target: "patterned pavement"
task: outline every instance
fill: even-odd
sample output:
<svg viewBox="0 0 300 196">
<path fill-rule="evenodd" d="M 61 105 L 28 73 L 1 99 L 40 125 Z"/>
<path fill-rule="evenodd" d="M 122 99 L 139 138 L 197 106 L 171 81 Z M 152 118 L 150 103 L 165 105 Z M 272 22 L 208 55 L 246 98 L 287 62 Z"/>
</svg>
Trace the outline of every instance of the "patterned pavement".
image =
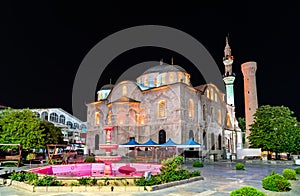
<svg viewBox="0 0 300 196">
<path fill-rule="evenodd" d="M 259 165 L 245 164 L 245 170 L 235 170 L 235 162 L 215 162 L 213 163 L 206 163 L 204 167 L 199 169 L 204 177 L 206 179 L 195 182 L 168 188 L 152 192 L 129 193 L 119 193 L 115 192 L 101 193 L 101 195 L 113 195 L 136 196 L 145 196 L 143 195 L 159 196 L 163 195 L 170 196 L 209 196 L 228 196 L 232 190 L 234 190 L 244 186 L 252 186 L 262 191 L 271 196 L 279 195 L 290 196 L 300 195 L 300 184 L 299 180 L 290 182 L 292 183 L 292 191 L 284 193 L 278 193 L 266 191 L 262 188 L 261 183 L 262 179 L 266 176 L 273 170 L 277 173 L 281 174 L 283 169 L 288 168 L 295 168 L 296 166 Z M 87 192 L 81 193 L 32 193 L 8 187 L 0 187 L 0 196 L 27 196 L 31 195 L 52 196 L 91 196 L 96 194 Z M 188 168 L 192 170 L 194 169 L 187 164 Z"/>
</svg>

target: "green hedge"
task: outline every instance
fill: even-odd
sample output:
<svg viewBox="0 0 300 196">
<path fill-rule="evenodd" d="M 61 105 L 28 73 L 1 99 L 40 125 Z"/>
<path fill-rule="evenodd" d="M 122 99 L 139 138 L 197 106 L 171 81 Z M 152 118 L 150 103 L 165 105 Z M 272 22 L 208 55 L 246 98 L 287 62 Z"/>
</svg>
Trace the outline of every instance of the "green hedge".
<svg viewBox="0 0 300 196">
<path fill-rule="evenodd" d="M 284 177 L 288 180 L 296 180 L 296 171 L 292 169 L 284 169 L 282 173 L 283 177 Z"/>
<path fill-rule="evenodd" d="M 235 190 L 231 192 L 230 196 L 265 196 L 267 195 L 262 192 L 258 190 L 253 187 L 248 186 L 244 186 L 246 187 L 243 187 L 239 189 Z"/>
</svg>

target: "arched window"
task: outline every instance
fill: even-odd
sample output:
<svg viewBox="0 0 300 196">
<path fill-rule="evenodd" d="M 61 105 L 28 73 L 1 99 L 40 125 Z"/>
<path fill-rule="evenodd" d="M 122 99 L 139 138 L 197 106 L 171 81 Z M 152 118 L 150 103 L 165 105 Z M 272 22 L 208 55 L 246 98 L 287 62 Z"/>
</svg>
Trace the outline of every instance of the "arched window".
<svg viewBox="0 0 300 196">
<path fill-rule="evenodd" d="M 174 82 L 174 73 L 169 73 L 169 82 L 172 83 Z"/>
<path fill-rule="evenodd" d="M 146 112 L 144 108 L 142 109 L 141 110 L 139 116 L 139 120 L 140 118 L 139 122 L 142 126 L 143 125 L 147 122 L 145 122 L 146 120 Z"/>
<path fill-rule="evenodd" d="M 222 137 L 220 133 L 218 136 L 218 149 L 221 150 L 222 144 Z"/>
<path fill-rule="evenodd" d="M 214 91 L 212 87 L 210 90 L 210 97 L 211 95 L 210 99 L 213 100 L 214 100 Z"/>
<path fill-rule="evenodd" d="M 215 94 L 215 102 L 219 101 L 218 100 L 218 97 L 216 92 Z"/>
<path fill-rule="evenodd" d="M 41 115 L 37 112 L 34 112 L 37 118 L 41 117 L 39 116 Z"/>
<path fill-rule="evenodd" d="M 73 128 L 73 123 L 71 121 L 67 121 L 66 125 L 67 124 L 70 128 Z"/>
<path fill-rule="evenodd" d="M 161 84 L 164 85 L 165 83 L 165 74 L 162 74 L 161 79 Z"/>
<path fill-rule="evenodd" d="M 48 122 L 48 112 L 42 112 L 41 117 L 43 120 L 47 120 Z"/>
<path fill-rule="evenodd" d="M 191 129 L 189 132 L 189 140 L 190 138 L 194 139 L 194 133 Z"/>
<path fill-rule="evenodd" d="M 207 98 L 210 99 L 210 92 L 208 88 L 206 91 Z"/>
<path fill-rule="evenodd" d="M 148 76 L 145 76 L 144 79 L 144 86 L 148 86 L 149 84 L 148 80 Z"/>
<path fill-rule="evenodd" d="M 154 86 L 157 86 L 157 79 L 158 78 L 154 77 Z"/>
<path fill-rule="evenodd" d="M 127 86 L 123 86 L 122 89 L 122 95 L 125 96 L 127 95 Z"/>
<path fill-rule="evenodd" d="M 182 74 L 180 72 L 178 75 L 178 82 L 182 82 Z"/>
<path fill-rule="evenodd" d="M 99 125 L 100 123 L 100 112 L 95 112 L 95 125 Z"/>
<path fill-rule="evenodd" d="M 214 110 L 212 106 L 211 109 L 211 121 L 214 121 L 215 115 L 214 114 Z"/>
<path fill-rule="evenodd" d="M 164 130 L 161 130 L 160 129 L 158 138 L 159 144 L 162 144 L 166 142 L 166 132 Z"/>
<path fill-rule="evenodd" d="M 189 118 L 194 118 L 194 103 L 192 99 L 190 99 L 188 103 L 188 114 Z"/>
<path fill-rule="evenodd" d="M 99 150 L 99 136 L 97 133 L 95 136 L 95 150 Z"/>
<path fill-rule="evenodd" d="M 74 123 L 73 125 L 74 129 L 78 129 L 79 128 L 79 124 L 78 123 Z"/>
<path fill-rule="evenodd" d="M 164 100 L 162 100 L 158 102 L 158 118 L 162 118 L 166 117 L 165 110 L 166 112 L 166 101 Z"/>
<path fill-rule="evenodd" d="M 64 115 L 60 115 L 59 119 L 59 123 L 64 124 L 65 124 L 65 116 Z"/>
<path fill-rule="evenodd" d="M 222 110 L 218 109 L 218 123 L 221 124 L 221 111 Z"/>
<path fill-rule="evenodd" d="M 58 122 L 58 115 L 55 113 L 51 113 L 50 116 L 50 121 L 54 122 Z"/>
<path fill-rule="evenodd" d="M 206 132 L 204 131 L 202 135 L 203 135 L 203 141 L 204 149 L 207 149 L 207 141 Z"/>
<path fill-rule="evenodd" d="M 228 128 L 231 127 L 230 116 L 228 112 L 227 114 L 227 126 Z"/>
</svg>

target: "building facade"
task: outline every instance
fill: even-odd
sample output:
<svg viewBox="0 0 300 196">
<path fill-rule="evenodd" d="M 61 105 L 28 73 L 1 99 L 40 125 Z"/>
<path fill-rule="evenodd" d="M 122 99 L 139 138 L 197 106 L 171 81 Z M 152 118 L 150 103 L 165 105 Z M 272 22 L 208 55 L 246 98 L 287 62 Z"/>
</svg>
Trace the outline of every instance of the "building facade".
<svg viewBox="0 0 300 196">
<path fill-rule="evenodd" d="M 71 144 L 77 143 L 78 144 L 85 144 L 86 136 L 85 138 L 86 130 L 86 122 L 83 122 L 77 118 L 60 108 L 44 108 L 40 109 L 31 109 L 35 114 L 43 120 L 49 121 L 49 122 L 53 123 L 56 127 L 60 127 L 62 131 L 62 133 L 64 137 L 64 141 Z"/>
</svg>

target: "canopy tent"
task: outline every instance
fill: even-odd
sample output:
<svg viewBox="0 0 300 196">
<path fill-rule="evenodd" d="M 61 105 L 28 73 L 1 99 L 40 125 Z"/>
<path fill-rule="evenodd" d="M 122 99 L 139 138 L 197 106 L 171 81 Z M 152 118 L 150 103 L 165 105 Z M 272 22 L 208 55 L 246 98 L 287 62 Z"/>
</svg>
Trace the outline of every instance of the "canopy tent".
<svg viewBox="0 0 300 196">
<path fill-rule="evenodd" d="M 159 144 L 153 141 L 151 137 L 147 142 L 144 143 L 139 145 L 139 146 L 144 147 L 158 147 L 159 145 Z"/>
<path fill-rule="evenodd" d="M 182 144 L 181 144 L 176 147 L 181 148 L 199 148 L 203 147 L 203 145 L 199 143 L 195 142 L 193 138 L 190 138 L 190 139 Z"/>
<path fill-rule="evenodd" d="M 180 144 L 178 144 L 174 142 L 173 141 L 170 137 L 167 142 L 163 144 L 160 144 L 160 146 L 165 147 L 170 146 L 174 146 L 175 147 L 179 145 Z"/>
<path fill-rule="evenodd" d="M 133 147 L 141 145 L 140 143 L 136 142 L 134 138 L 131 138 L 129 142 L 119 145 L 119 147 Z"/>
</svg>

